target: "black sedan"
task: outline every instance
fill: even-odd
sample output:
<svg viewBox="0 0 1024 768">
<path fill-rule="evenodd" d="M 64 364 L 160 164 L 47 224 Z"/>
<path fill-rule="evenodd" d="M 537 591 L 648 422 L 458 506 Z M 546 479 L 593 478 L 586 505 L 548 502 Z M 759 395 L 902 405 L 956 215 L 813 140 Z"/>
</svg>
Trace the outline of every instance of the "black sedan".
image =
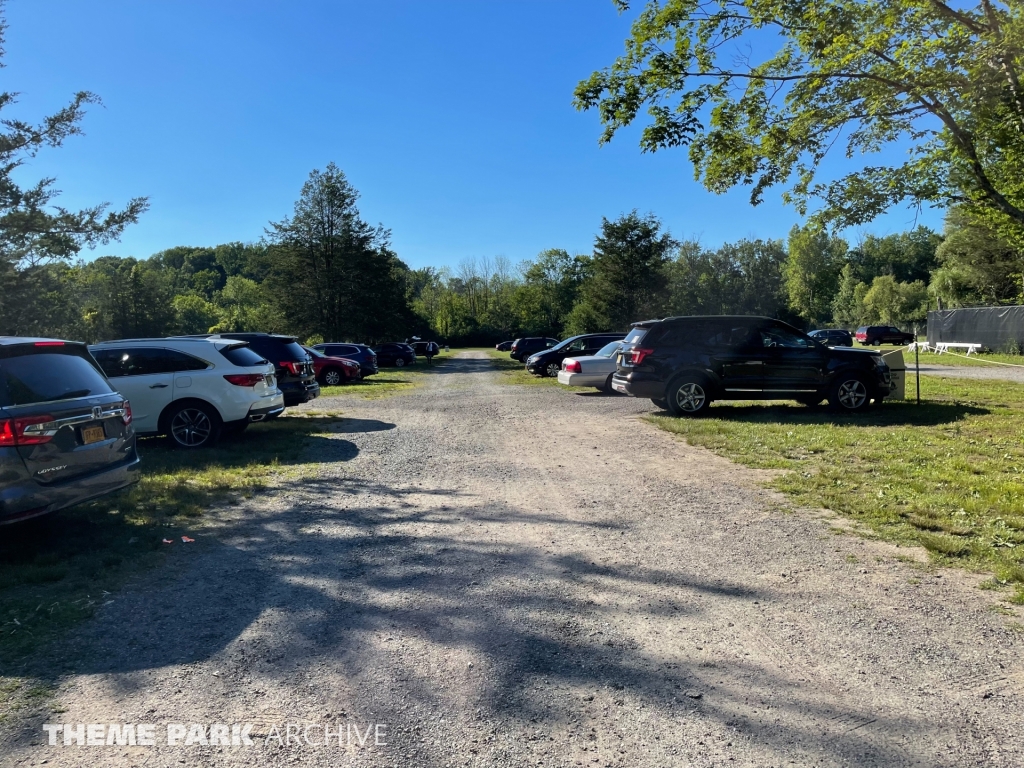
<svg viewBox="0 0 1024 768">
<path fill-rule="evenodd" d="M 841 329 L 822 329 L 809 332 L 808 336 L 825 345 L 831 347 L 843 346 L 852 348 L 854 339 L 853 334 L 849 331 Z"/>
</svg>

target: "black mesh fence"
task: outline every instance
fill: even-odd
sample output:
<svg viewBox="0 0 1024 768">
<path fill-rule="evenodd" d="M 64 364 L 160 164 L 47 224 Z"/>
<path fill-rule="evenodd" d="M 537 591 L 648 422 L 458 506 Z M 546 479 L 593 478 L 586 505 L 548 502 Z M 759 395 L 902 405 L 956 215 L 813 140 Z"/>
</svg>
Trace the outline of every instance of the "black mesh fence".
<svg viewBox="0 0 1024 768">
<path fill-rule="evenodd" d="M 944 343 L 978 343 L 991 350 L 1002 352 L 1021 352 L 1024 348 L 1024 306 L 1005 306 L 929 311 L 927 318 L 927 339 L 929 344 Z"/>
</svg>

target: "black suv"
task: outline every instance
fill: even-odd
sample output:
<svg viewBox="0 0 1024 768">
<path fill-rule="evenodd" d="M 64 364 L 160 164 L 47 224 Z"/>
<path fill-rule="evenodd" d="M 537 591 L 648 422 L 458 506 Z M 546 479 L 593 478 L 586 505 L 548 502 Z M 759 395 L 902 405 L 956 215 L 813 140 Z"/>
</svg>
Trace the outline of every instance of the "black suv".
<svg viewBox="0 0 1024 768">
<path fill-rule="evenodd" d="M 298 343 L 296 337 L 272 334 L 240 332 L 212 334 L 214 338 L 236 339 L 248 342 L 250 348 L 275 366 L 277 385 L 283 394 L 285 406 L 295 406 L 312 400 L 319 396 L 320 388 L 315 378 L 314 366 L 311 359 Z"/>
<path fill-rule="evenodd" d="M 0 337 L 0 524 L 10 523 L 53 512 L 128 486 L 139 479 L 139 462 L 130 404 L 112 388 L 84 344 L 57 340 Z"/>
<path fill-rule="evenodd" d="M 528 357 L 526 361 L 526 369 L 535 375 L 551 377 L 557 377 L 562 365 L 563 360 L 568 357 L 592 356 L 610 342 L 623 340 L 626 333 L 606 333 L 580 335 L 569 338 L 548 349 L 536 353 Z"/>
<path fill-rule="evenodd" d="M 402 367 L 416 362 L 416 353 L 412 346 L 404 343 L 391 342 L 382 344 L 374 348 L 380 366 L 391 366 Z"/>
<path fill-rule="evenodd" d="M 823 329 L 810 331 L 807 336 L 828 346 L 838 346 L 853 347 L 853 334 L 849 331 L 841 329 Z"/>
<path fill-rule="evenodd" d="M 312 346 L 315 350 L 332 357 L 338 357 L 350 360 L 359 364 L 361 373 L 364 378 L 378 373 L 378 366 L 377 357 L 372 348 L 364 344 L 346 343 L 323 343 Z"/>
<path fill-rule="evenodd" d="M 826 398 L 832 406 L 844 411 L 859 411 L 887 396 L 892 389 L 890 373 L 880 353 L 867 350 L 826 347 L 786 324 L 774 319 L 746 316 L 705 316 L 672 318 L 635 323 L 626 338 L 612 382 L 612 389 L 632 396 L 645 397 L 678 416 L 703 414 L 714 399 L 794 399 L 807 405 L 816 405 Z"/>
<path fill-rule="evenodd" d="M 559 340 L 548 337 L 525 337 L 513 341 L 510 350 L 510 357 L 522 363 L 530 356 L 536 353 L 552 347 L 559 343 Z"/>
<path fill-rule="evenodd" d="M 902 331 L 896 327 L 888 326 L 863 326 L 857 329 L 855 336 L 856 340 L 865 345 L 879 345 L 884 343 L 900 346 L 912 343 L 916 341 L 914 334 Z"/>
</svg>

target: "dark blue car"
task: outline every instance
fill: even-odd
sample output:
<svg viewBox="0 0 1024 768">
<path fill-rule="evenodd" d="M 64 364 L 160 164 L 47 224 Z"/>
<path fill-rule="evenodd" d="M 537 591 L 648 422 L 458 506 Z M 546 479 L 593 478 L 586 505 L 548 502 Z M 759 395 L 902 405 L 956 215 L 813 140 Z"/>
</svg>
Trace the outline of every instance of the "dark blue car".
<svg viewBox="0 0 1024 768">
<path fill-rule="evenodd" d="M 0 337 L 0 525 L 44 515 L 122 489 L 138 480 L 139 459 L 129 403 L 113 389 L 84 344 L 50 339 Z"/>
</svg>

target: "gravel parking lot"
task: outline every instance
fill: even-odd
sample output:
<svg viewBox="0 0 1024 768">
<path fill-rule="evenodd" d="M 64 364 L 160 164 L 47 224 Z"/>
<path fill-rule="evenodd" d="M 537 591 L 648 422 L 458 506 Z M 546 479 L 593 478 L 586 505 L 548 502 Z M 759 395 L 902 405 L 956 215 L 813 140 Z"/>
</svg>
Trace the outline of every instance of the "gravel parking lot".
<svg viewBox="0 0 1024 768">
<path fill-rule="evenodd" d="M 282 746 L 256 738 L 256 746 L 48 747 L 38 719 L 9 734 L 0 761 L 14 765 L 172 766 L 176 765 L 459 766 L 1019 766 L 1024 764 L 1024 670 L 1020 619 L 994 611 L 978 577 L 914 566 L 915 552 L 837 532 L 828 514 L 786 510 L 781 498 L 758 487 L 759 474 L 685 444 L 640 419 L 651 403 L 590 392 L 503 385 L 481 353 L 464 353 L 421 389 L 385 400 L 339 398 L 314 405 L 344 411 L 341 429 L 309 447 L 319 463 L 315 477 L 299 478 L 260 500 L 224 510 L 217 525 L 164 569 L 118 594 L 76 638 L 51 722 L 88 723 L 252 723 L 255 738 L 291 724 L 383 724 L 386 746 Z"/>
</svg>

